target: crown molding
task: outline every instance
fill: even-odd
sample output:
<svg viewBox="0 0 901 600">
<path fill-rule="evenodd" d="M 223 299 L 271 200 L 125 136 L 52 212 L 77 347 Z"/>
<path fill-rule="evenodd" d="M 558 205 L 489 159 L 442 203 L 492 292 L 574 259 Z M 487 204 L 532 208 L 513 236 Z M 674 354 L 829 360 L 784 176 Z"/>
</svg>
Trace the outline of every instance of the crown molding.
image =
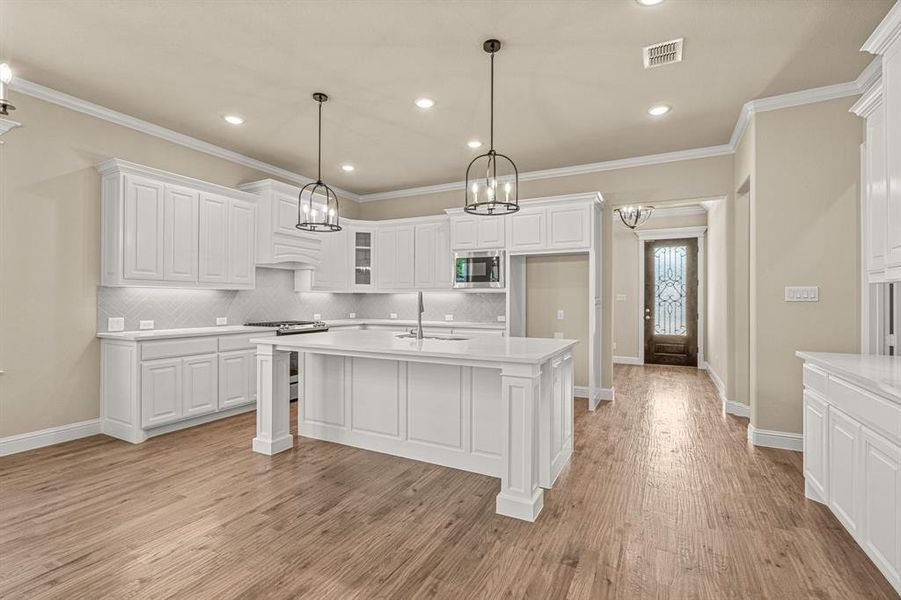
<svg viewBox="0 0 901 600">
<path fill-rule="evenodd" d="M 897 39 L 901 38 L 901 2 L 896 2 L 860 49 L 875 55 L 884 54 L 885 50 Z"/>
<path fill-rule="evenodd" d="M 733 153 L 733 149 L 725 145 L 719 145 L 622 159 L 557 168 L 520 173 L 519 180 L 526 181 L 578 175 L 636 167 L 727 155 Z M 360 195 L 358 202 L 368 202 L 438 193 L 449 191 L 462 191 L 465 186 L 465 181 L 455 182 Z"/>
<path fill-rule="evenodd" d="M 0 117 L 0 136 L 17 127 L 21 127 L 21 123 L 6 118 Z M 4 143 L 3 141 L 0 141 L 0 145 Z"/>
<path fill-rule="evenodd" d="M 871 85 L 868 88 L 858 100 L 848 111 L 866 119 L 882 104 L 882 81 L 880 77 Z"/>
<path fill-rule="evenodd" d="M 686 227 L 659 229 L 634 230 L 635 235 L 641 240 L 679 239 L 681 238 L 704 237 L 708 226 L 704 225 L 702 226 Z"/>
<path fill-rule="evenodd" d="M 315 181 L 310 178 L 222 147 L 102 106 L 58 91 L 23 79 L 15 78 L 10 84 L 10 88 L 17 92 L 73 110 L 174 143 L 204 153 L 303 185 Z M 359 195 L 339 188 L 333 188 L 339 195 L 356 201 Z"/>
<path fill-rule="evenodd" d="M 655 208 L 648 220 L 653 220 L 659 218 L 681 217 L 707 215 L 707 209 L 701 204 L 696 205 L 682 206 L 676 206 Z"/>
<path fill-rule="evenodd" d="M 95 167 L 103 177 L 113 173 L 137 175 L 171 184 L 184 186 L 198 190 L 255 203 L 260 199 L 257 194 L 238 189 L 209 182 L 120 159 L 113 158 L 105 161 Z"/>
</svg>

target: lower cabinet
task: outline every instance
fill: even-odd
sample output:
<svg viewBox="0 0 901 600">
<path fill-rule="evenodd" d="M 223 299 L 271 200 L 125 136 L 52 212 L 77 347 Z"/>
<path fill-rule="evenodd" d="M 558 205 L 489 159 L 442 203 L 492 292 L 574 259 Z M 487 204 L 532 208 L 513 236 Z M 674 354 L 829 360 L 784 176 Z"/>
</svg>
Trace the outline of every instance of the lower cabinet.
<svg viewBox="0 0 901 600">
<path fill-rule="evenodd" d="M 857 531 L 859 509 L 858 504 L 859 477 L 860 471 L 859 452 L 861 432 L 861 425 L 834 407 L 829 407 L 828 416 L 828 505 L 847 530 L 854 535 Z"/>
<path fill-rule="evenodd" d="M 864 427 L 860 435 L 861 505 L 862 518 L 860 523 L 858 539 L 868 555 L 893 584 L 896 590 L 901 591 L 901 447 L 895 445 Z"/>
<path fill-rule="evenodd" d="M 219 355 L 219 383 L 218 406 L 221 410 L 247 404 L 256 401 L 256 367 L 255 350 L 225 353 Z"/>
<path fill-rule="evenodd" d="M 803 414 L 804 426 L 804 441 L 803 452 L 805 483 L 812 490 L 815 498 L 825 502 L 826 495 L 827 412 L 828 408 L 824 401 L 813 393 L 805 390 L 804 395 L 804 410 Z"/>
<path fill-rule="evenodd" d="M 142 423 L 144 427 L 152 427 L 217 411 L 218 369 L 217 355 L 201 355 L 183 358 L 155 360 L 142 363 L 141 393 L 142 405 Z"/>
</svg>

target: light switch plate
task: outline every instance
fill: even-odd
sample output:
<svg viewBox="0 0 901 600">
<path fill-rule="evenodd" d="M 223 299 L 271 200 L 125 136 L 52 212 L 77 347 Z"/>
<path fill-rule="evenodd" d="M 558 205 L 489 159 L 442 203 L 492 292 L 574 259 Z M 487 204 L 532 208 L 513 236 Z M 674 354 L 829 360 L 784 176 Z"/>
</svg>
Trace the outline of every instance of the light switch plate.
<svg viewBox="0 0 901 600">
<path fill-rule="evenodd" d="M 787 302 L 818 302 L 819 290 L 818 286 L 786 286 L 784 293 L 785 294 L 784 299 Z"/>
<path fill-rule="evenodd" d="M 222 326 L 227 325 L 227 317 L 217 317 L 216 320 L 216 325 L 218 326 Z"/>
<path fill-rule="evenodd" d="M 354 312 L 349 313 L 349 319 L 355 319 L 356 317 L 356 313 Z"/>
<path fill-rule="evenodd" d="M 563 336 L 563 332 L 554 332 L 554 338 L 557 339 L 563 339 L 564 335 Z"/>
<path fill-rule="evenodd" d="M 505 315 L 498 315 L 497 317 L 497 321 L 500 322 L 506 322 L 506 318 Z"/>
<path fill-rule="evenodd" d="M 616 294 L 615 298 L 617 302 L 625 302 L 627 298 L 626 294 Z"/>
<path fill-rule="evenodd" d="M 149 330 L 154 329 L 154 321 L 152 320 L 140 320 L 139 323 L 139 329 L 142 330 Z"/>
<path fill-rule="evenodd" d="M 454 319 L 454 315 L 452 314 L 445 314 L 444 318 L 446 322 L 447 321 L 453 321 Z"/>
<path fill-rule="evenodd" d="M 316 321 L 320 321 L 321 319 L 321 314 L 317 313 L 314 313 L 313 315 L 313 319 Z"/>
<path fill-rule="evenodd" d="M 557 320 L 564 320 L 565 316 L 564 315 L 564 311 L 562 310 L 557 310 L 556 315 Z"/>
<path fill-rule="evenodd" d="M 613 350 L 616 350 L 617 346 L 616 342 L 613 342 Z"/>
<path fill-rule="evenodd" d="M 124 329 L 124 317 L 117 317 L 115 318 L 108 318 L 108 331 L 112 332 L 123 331 Z"/>
<path fill-rule="evenodd" d="M 390 313 L 390 318 L 392 319 L 396 319 L 398 318 L 398 314 L 396 313 Z"/>
</svg>

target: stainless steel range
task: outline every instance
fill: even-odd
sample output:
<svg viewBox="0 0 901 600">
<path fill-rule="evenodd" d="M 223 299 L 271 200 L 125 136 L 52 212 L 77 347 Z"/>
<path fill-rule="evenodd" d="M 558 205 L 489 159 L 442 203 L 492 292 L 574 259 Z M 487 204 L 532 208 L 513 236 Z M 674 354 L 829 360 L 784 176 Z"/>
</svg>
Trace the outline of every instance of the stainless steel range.
<svg viewBox="0 0 901 600">
<path fill-rule="evenodd" d="M 276 335 L 288 335 L 328 331 L 328 325 L 321 321 L 289 321 L 251 322 L 245 323 L 245 326 L 276 328 Z"/>
<path fill-rule="evenodd" d="M 298 321 L 287 320 L 283 321 L 257 322 L 251 322 L 245 323 L 246 326 L 275 328 L 278 336 L 310 333 L 328 331 L 328 325 L 321 321 Z M 290 353 L 290 364 L 289 368 L 290 376 L 290 387 L 289 396 L 291 400 L 297 400 L 299 391 L 299 380 L 298 357 L 296 352 Z"/>
</svg>

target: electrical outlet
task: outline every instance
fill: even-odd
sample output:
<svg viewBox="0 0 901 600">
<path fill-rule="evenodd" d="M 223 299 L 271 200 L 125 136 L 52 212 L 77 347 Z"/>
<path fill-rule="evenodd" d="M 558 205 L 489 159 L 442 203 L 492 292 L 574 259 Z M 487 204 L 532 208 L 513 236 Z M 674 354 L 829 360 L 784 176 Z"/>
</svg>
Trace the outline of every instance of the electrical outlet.
<svg viewBox="0 0 901 600">
<path fill-rule="evenodd" d="M 557 310 L 556 315 L 557 320 L 564 320 L 565 316 L 564 315 L 564 311 L 562 310 Z"/>
<path fill-rule="evenodd" d="M 124 317 L 117 317 L 115 318 L 108 318 L 108 331 L 113 332 L 124 331 Z"/>
<path fill-rule="evenodd" d="M 152 320 L 140 320 L 139 323 L 139 329 L 142 330 L 150 330 L 154 329 L 154 321 Z"/>
<path fill-rule="evenodd" d="M 497 317 L 497 321 L 500 322 L 506 322 L 506 318 L 505 315 L 498 315 Z"/>
<path fill-rule="evenodd" d="M 616 294 L 615 298 L 617 302 L 625 302 L 627 298 L 626 294 Z"/>
<path fill-rule="evenodd" d="M 564 335 L 563 332 L 554 332 L 554 338 L 557 339 L 563 339 Z"/>
<path fill-rule="evenodd" d="M 786 286 L 784 292 L 784 300 L 787 302 L 818 302 L 818 292 L 819 290 L 817 286 L 802 287 L 796 286 Z"/>
<path fill-rule="evenodd" d="M 321 319 L 321 314 L 317 313 L 314 313 L 313 316 L 314 321 L 320 321 Z"/>
<path fill-rule="evenodd" d="M 356 317 L 356 313 L 354 312 L 349 313 L 349 319 L 355 319 Z"/>
<path fill-rule="evenodd" d="M 397 313 L 390 313 L 390 319 L 397 319 L 398 317 Z"/>
<path fill-rule="evenodd" d="M 222 326 L 227 325 L 227 317 L 217 317 L 216 320 L 216 325 L 218 326 Z"/>
<path fill-rule="evenodd" d="M 444 317 L 445 321 L 453 321 L 454 319 L 454 318 L 453 314 L 446 314 Z"/>
<path fill-rule="evenodd" d="M 613 350 L 616 350 L 617 346 L 616 342 L 613 342 L 612 347 L 613 345 Z"/>
</svg>

